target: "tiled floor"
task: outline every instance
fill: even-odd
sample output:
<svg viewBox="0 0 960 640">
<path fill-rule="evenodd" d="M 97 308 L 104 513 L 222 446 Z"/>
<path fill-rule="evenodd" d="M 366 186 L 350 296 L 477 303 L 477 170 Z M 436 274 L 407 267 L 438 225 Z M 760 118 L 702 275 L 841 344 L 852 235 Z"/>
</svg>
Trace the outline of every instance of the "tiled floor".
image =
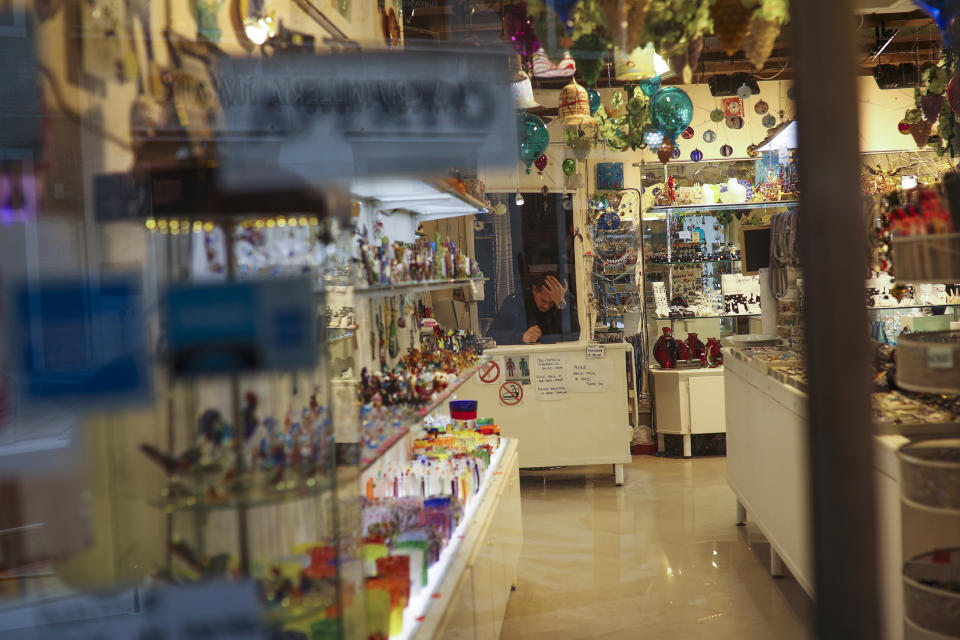
<svg viewBox="0 0 960 640">
<path fill-rule="evenodd" d="M 578 468 L 541 472 L 521 472 L 524 545 L 518 573 L 518 588 L 511 596 L 502 633 L 504 639 L 608 638 L 782 640 L 812 639 L 812 603 L 793 578 L 773 579 L 769 574 L 769 546 L 755 526 L 735 526 L 735 498 L 726 483 L 726 458 L 716 457 L 685 460 L 639 456 L 626 469 L 625 486 L 615 487 L 610 466 Z"/>
</svg>

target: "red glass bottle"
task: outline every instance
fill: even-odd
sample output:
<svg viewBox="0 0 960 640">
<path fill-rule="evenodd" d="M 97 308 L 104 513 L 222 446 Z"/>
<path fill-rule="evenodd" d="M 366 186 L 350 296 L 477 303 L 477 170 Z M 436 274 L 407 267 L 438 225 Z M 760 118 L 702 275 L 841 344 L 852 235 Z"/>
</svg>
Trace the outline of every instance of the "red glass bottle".
<svg viewBox="0 0 960 640">
<path fill-rule="evenodd" d="M 689 333 L 685 343 L 689 350 L 691 358 L 700 359 L 705 351 L 705 345 L 698 337 L 698 333 Z"/>
<path fill-rule="evenodd" d="M 679 343 L 672 335 L 672 330 L 668 327 L 664 327 L 661 336 L 654 345 L 653 353 L 654 357 L 661 367 L 666 368 L 675 368 L 679 358 L 680 360 L 681 351 Z"/>
</svg>

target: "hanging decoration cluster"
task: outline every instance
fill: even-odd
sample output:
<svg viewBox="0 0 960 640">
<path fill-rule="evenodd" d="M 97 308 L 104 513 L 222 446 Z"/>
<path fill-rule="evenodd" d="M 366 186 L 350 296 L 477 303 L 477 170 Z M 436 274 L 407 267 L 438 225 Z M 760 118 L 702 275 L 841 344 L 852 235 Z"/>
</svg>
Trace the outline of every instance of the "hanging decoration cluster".
<svg viewBox="0 0 960 640">
<path fill-rule="evenodd" d="M 939 156 L 947 155 L 954 157 L 960 155 L 960 125 L 957 120 L 960 108 L 960 59 L 952 48 L 946 48 L 938 64 L 927 67 L 921 75 L 921 83 L 915 90 L 915 108 L 908 109 L 898 127 L 901 133 L 911 135 L 919 148 L 923 148 L 932 143 Z M 933 127 L 937 127 L 938 136 L 932 139 Z"/>
</svg>

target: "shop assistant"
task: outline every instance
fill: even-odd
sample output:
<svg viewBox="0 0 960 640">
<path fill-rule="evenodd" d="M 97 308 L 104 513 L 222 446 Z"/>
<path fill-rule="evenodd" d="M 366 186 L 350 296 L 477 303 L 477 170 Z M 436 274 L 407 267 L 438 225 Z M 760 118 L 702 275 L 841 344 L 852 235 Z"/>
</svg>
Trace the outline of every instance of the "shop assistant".
<svg viewBox="0 0 960 640">
<path fill-rule="evenodd" d="M 576 311 L 567 301 L 569 287 L 566 281 L 562 282 L 556 274 L 545 274 L 540 276 L 523 292 L 513 294 L 505 299 L 486 336 L 495 339 L 498 345 L 547 343 L 578 340 L 580 331 Z"/>
</svg>

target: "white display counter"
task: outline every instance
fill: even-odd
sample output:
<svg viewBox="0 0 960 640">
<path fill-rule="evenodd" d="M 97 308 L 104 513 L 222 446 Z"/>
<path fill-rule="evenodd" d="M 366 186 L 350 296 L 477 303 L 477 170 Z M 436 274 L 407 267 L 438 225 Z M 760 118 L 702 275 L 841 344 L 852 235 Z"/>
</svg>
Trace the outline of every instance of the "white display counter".
<svg viewBox="0 0 960 640">
<path fill-rule="evenodd" d="M 814 598 L 814 585 L 806 409 L 807 395 L 771 377 L 759 368 L 734 357 L 725 349 L 725 379 L 727 434 L 727 481 L 737 497 L 737 523 L 743 523 L 748 518 L 761 530 L 771 545 L 771 575 L 782 576 L 784 564 L 809 595 Z M 901 501 L 900 465 L 895 451 L 910 440 L 900 435 L 879 435 L 874 437 L 874 481 L 877 512 L 877 586 L 883 640 L 930 640 L 939 637 L 914 628 L 904 622 L 902 567 L 904 559 L 932 549 L 957 546 L 960 517 L 940 514 L 911 507 Z"/>
<path fill-rule="evenodd" d="M 500 637 L 509 597 L 516 584 L 516 574 L 523 540 L 517 440 L 504 440 L 498 463 L 489 469 L 487 484 L 476 508 L 468 507 L 468 520 L 458 529 L 437 566 L 431 568 L 430 581 L 423 594 L 421 608 L 405 618 L 404 638 L 438 638 L 462 640 L 494 640 Z M 408 610 L 417 606 L 414 602 Z"/>
<path fill-rule="evenodd" d="M 594 345 L 579 342 L 550 345 L 511 345 L 486 350 L 483 355 L 491 357 L 491 364 L 462 387 L 458 396 L 479 400 L 479 415 L 494 415 L 504 437 L 517 438 L 523 442 L 519 464 L 521 468 L 602 464 L 613 464 L 617 485 L 623 482 L 623 464 L 631 462 L 627 365 L 632 346 L 625 343 Z M 595 350 L 603 346 L 603 357 L 588 357 L 587 349 Z"/>
<path fill-rule="evenodd" d="M 683 441 L 683 454 L 686 458 L 692 455 L 692 438 L 693 434 L 726 433 L 724 383 L 724 368 L 665 369 L 657 367 L 650 368 L 654 398 L 655 423 L 658 437 L 658 452 L 664 453 L 664 434 L 682 435 Z"/>
</svg>

